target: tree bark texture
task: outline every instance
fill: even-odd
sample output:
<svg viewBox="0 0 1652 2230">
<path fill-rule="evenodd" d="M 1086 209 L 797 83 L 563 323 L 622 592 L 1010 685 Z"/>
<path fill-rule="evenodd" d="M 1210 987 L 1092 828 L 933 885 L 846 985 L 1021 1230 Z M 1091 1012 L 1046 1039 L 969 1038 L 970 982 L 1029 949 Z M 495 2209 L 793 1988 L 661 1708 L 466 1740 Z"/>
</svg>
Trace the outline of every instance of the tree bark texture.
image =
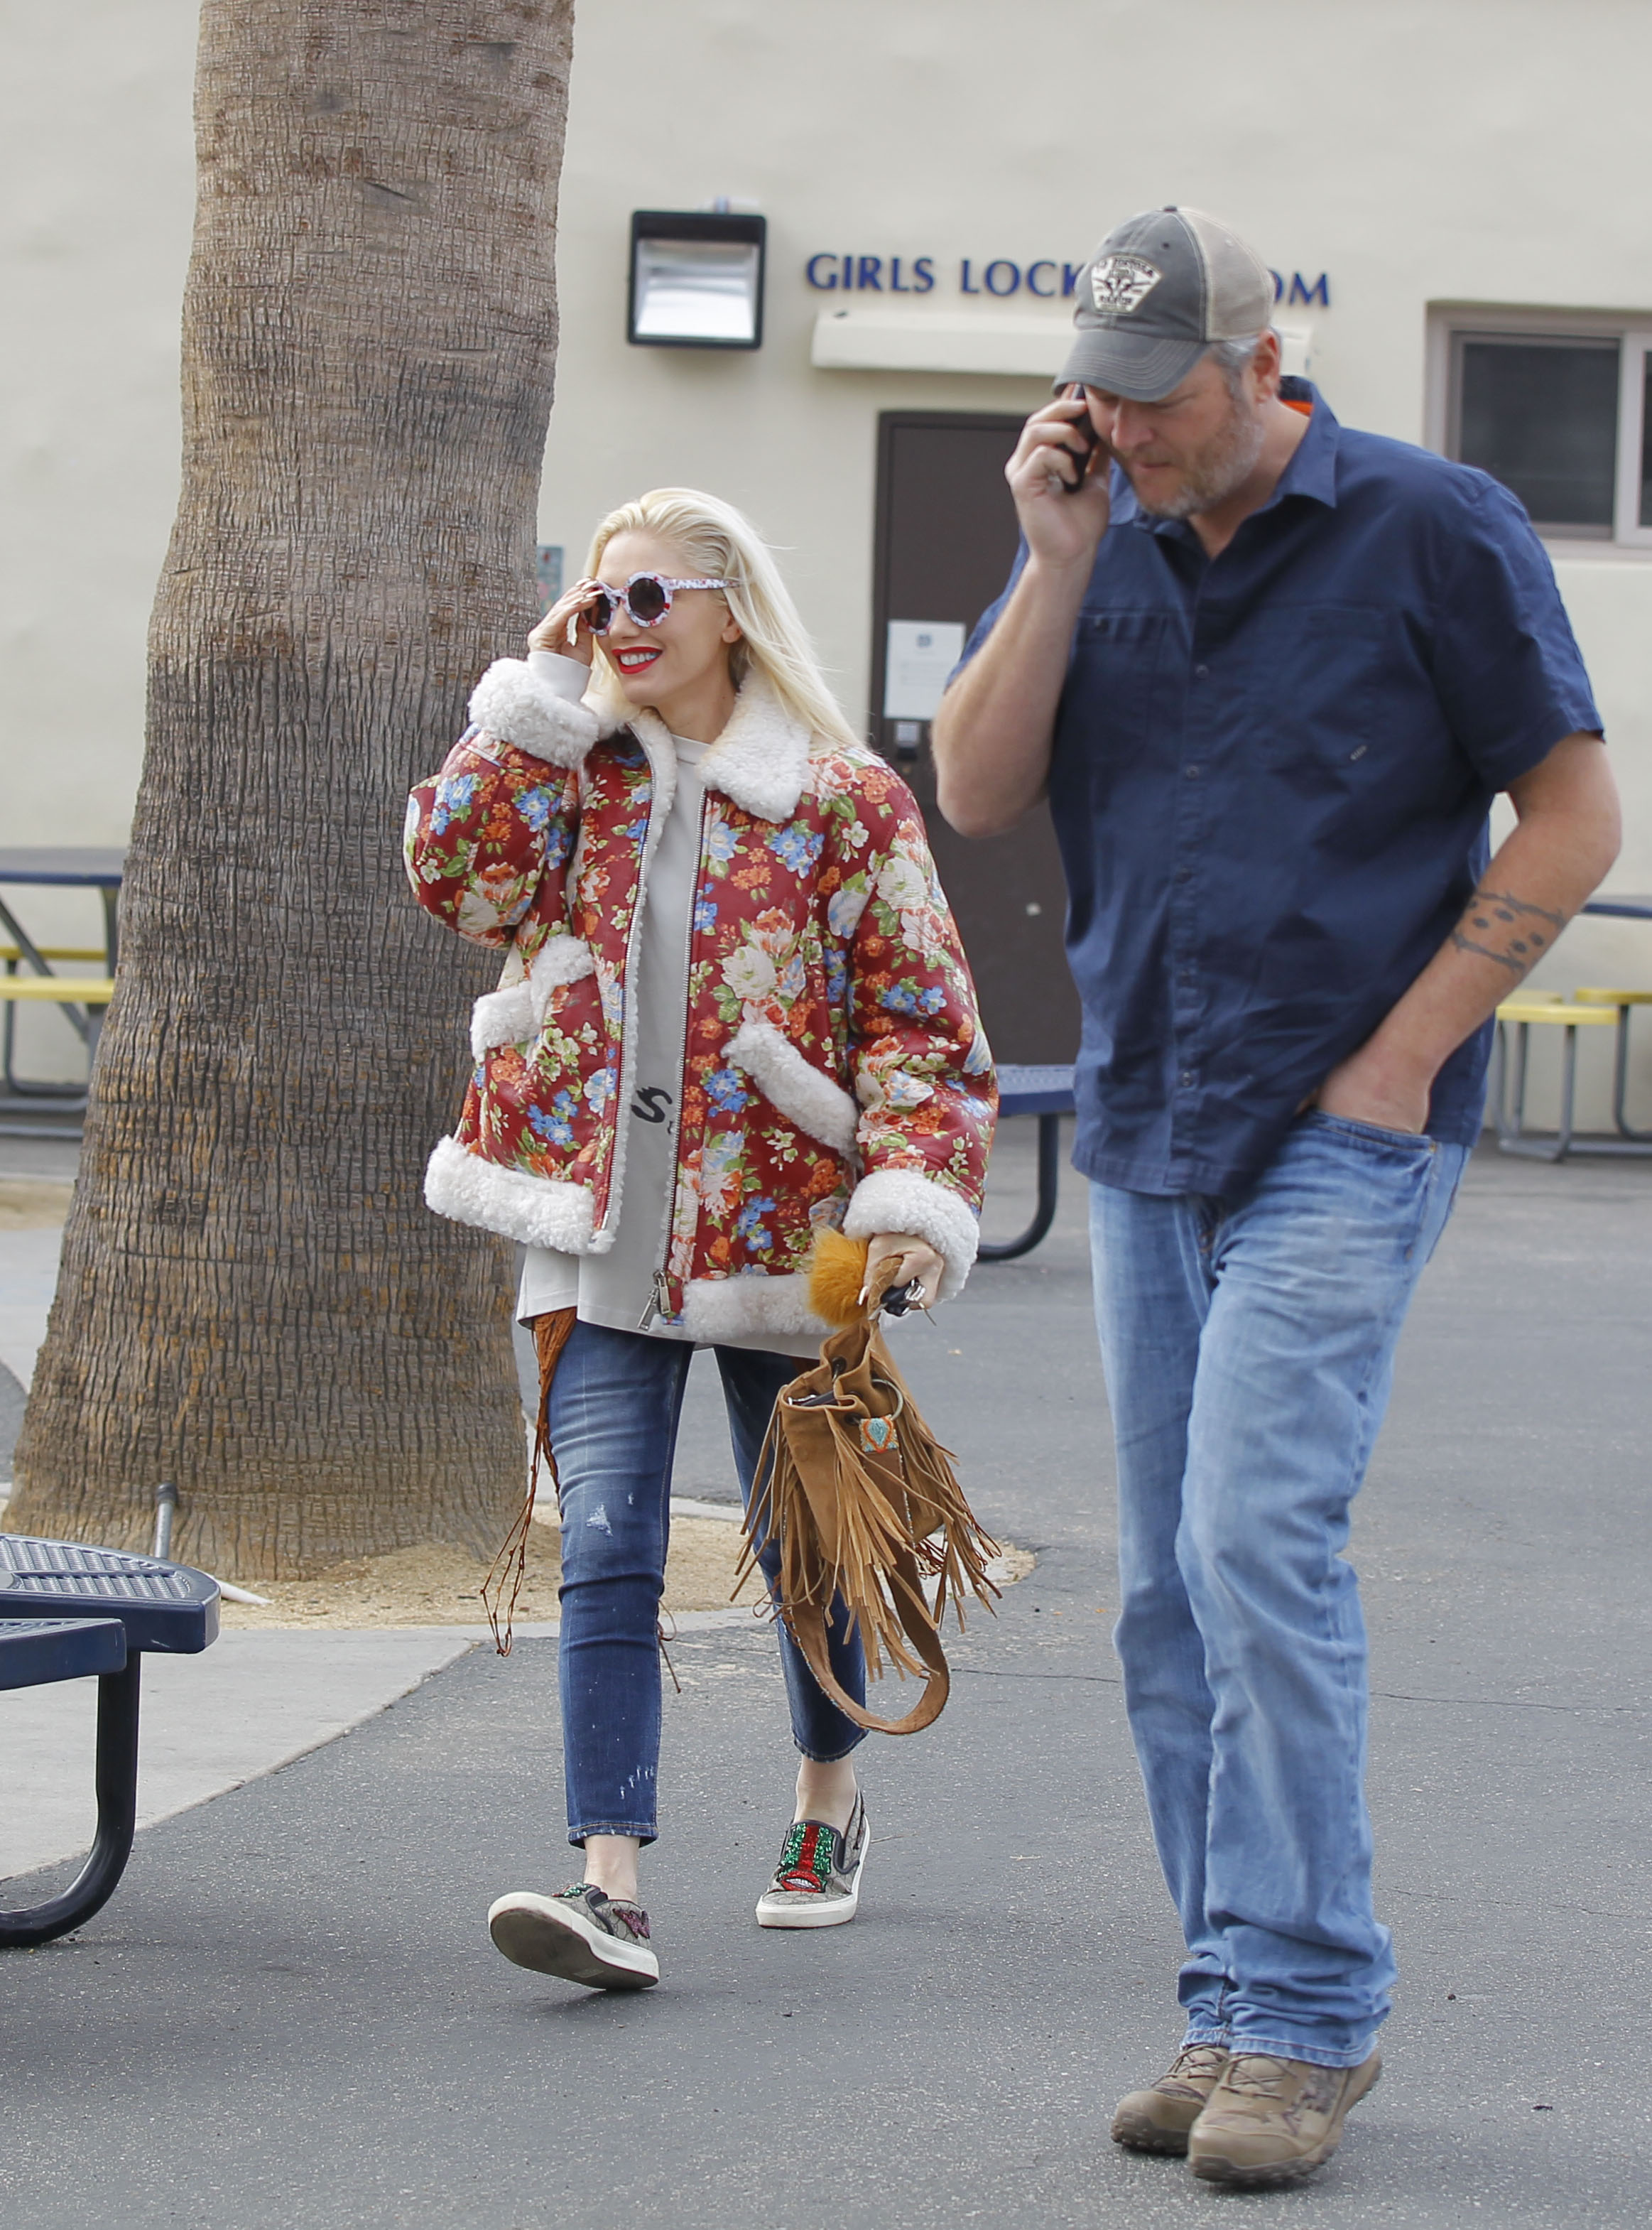
<svg viewBox="0 0 1652 2230">
<path fill-rule="evenodd" d="M 173 1479 L 182 1498 L 174 1553 L 230 1577 L 293 1576 L 434 1537 L 492 1552 L 524 1479 L 523 1423 L 510 1344 L 509 1248 L 431 1216 L 420 1196 L 424 1159 L 458 1109 L 469 1000 L 497 976 L 498 956 L 472 953 L 421 914 L 402 881 L 398 841 L 408 783 L 441 760 L 477 674 L 532 623 L 531 535 L 555 366 L 554 245 L 573 0 L 205 0 L 197 79 L 198 216 L 183 312 L 183 491 L 152 622 L 146 755 L 124 893 L 122 950 L 55 1304 L 18 1448 L 12 1528 L 146 1546 L 157 1482 Z"/>
</svg>

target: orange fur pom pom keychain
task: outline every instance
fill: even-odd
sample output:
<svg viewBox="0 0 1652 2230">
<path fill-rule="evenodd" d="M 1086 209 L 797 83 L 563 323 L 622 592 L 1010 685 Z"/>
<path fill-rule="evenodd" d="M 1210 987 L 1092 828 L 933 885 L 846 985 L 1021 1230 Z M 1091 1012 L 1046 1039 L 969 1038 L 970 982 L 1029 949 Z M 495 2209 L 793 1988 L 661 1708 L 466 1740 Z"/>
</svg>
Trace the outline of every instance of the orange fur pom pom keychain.
<svg viewBox="0 0 1652 2230">
<path fill-rule="evenodd" d="M 849 1239 L 835 1228 L 821 1228 L 815 1235 L 808 1271 L 810 1306 L 817 1317 L 836 1331 L 860 1323 L 871 1312 L 861 1296 L 865 1284 L 869 1243 Z"/>
</svg>

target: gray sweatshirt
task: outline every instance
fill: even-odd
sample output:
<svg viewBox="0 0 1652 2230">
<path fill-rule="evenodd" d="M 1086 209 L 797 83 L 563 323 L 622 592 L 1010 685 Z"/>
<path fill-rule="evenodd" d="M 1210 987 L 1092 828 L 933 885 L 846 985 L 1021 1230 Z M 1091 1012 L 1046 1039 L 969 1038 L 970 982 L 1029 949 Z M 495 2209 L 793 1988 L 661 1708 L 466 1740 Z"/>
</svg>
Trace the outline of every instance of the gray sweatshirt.
<svg viewBox="0 0 1652 2230">
<path fill-rule="evenodd" d="M 660 1322 L 654 1304 L 654 1278 L 665 1268 L 676 1177 L 679 1092 L 685 1062 L 691 917 L 698 880 L 704 790 L 698 764 L 710 745 L 673 736 L 678 762 L 677 790 L 646 875 L 635 985 L 638 1022 L 636 1081 L 630 1108 L 619 1112 L 627 1127 L 620 1218 L 614 1245 L 604 1255 L 582 1257 L 540 1248 L 525 1249 L 517 1304 L 519 1319 L 575 1305 L 582 1322 L 679 1341 L 689 1337 L 683 1325 Z M 588 686 L 589 670 L 580 661 L 551 652 L 530 652 L 529 668 L 560 695 L 576 702 Z M 766 1333 L 730 1339 L 725 1344 L 815 1360 L 819 1343 L 807 1335 Z"/>
</svg>

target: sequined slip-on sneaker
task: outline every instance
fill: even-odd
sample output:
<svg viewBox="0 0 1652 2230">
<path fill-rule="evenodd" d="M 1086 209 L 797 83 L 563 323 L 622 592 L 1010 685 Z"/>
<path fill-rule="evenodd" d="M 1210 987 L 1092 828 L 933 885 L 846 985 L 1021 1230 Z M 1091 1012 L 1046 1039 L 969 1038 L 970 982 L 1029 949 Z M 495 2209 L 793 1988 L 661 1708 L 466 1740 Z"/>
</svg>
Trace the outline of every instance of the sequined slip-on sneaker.
<svg viewBox="0 0 1652 2230">
<path fill-rule="evenodd" d="M 656 1985 L 660 1976 L 658 1959 L 651 1946 L 647 1914 L 635 1903 L 609 1898 L 594 1885 L 580 1882 L 551 1897 L 524 1892 L 510 1893 L 496 1901 L 488 1912 L 489 1932 L 498 1951 L 520 1966 L 600 1990 L 637 1989 Z"/>
<path fill-rule="evenodd" d="M 871 1840 L 864 1801 L 858 1795 L 846 1830 L 841 1833 L 826 1823 L 809 1820 L 794 1822 L 787 1830 L 779 1863 L 770 1884 L 755 1907 L 760 1926 L 790 1929 L 828 1927 L 852 1921 L 858 1910 L 865 1857 Z"/>
</svg>

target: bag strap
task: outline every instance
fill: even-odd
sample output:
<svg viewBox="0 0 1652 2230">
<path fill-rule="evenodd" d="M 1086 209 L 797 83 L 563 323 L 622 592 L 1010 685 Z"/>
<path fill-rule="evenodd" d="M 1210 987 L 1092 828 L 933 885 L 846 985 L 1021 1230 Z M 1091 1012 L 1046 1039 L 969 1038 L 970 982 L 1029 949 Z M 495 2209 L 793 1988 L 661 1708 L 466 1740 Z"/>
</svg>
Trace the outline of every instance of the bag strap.
<svg viewBox="0 0 1652 2230">
<path fill-rule="evenodd" d="M 940 1716 L 949 1694 L 949 1672 L 938 1631 L 930 1618 L 922 1589 L 916 1560 L 909 1550 L 901 1552 L 888 1576 L 890 1595 L 903 1628 L 929 1671 L 923 1691 L 912 1711 L 898 1720 L 881 1718 L 855 1702 L 842 1687 L 832 1668 L 824 1608 L 815 1602 L 787 1607 L 783 1614 L 819 1687 L 845 1716 L 865 1730 L 903 1736 L 924 1730 Z"/>
</svg>

